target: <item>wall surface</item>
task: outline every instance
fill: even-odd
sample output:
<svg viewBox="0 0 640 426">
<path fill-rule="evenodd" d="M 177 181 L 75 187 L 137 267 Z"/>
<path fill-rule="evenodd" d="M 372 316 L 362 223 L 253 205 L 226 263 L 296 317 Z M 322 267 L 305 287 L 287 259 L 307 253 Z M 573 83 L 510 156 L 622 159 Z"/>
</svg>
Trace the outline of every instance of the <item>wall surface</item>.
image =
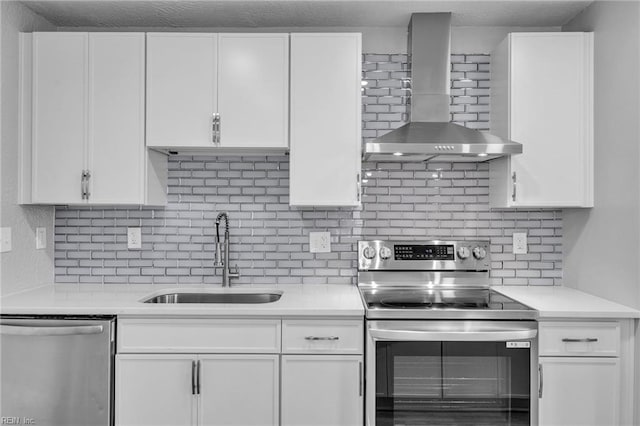
<svg viewBox="0 0 640 426">
<path fill-rule="evenodd" d="M 19 31 L 56 30 L 51 24 L 16 2 L 1 1 L 0 5 L 1 11 L 1 98 L 1 183 L 0 226 L 12 228 L 12 251 L 0 254 L 0 292 L 5 294 L 26 289 L 53 281 L 53 223 L 54 209 L 50 207 L 25 207 L 17 205 L 18 200 L 19 150 L 19 60 Z M 44 250 L 35 250 L 35 227 L 47 227 L 48 248 Z"/>
<path fill-rule="evenodd" d="M 275 157 L 171 157 L 169 164 L 169 204 L 165 209 L 81 208 L 58 208 L 56 212 L 56 278 L 57 282 L 131 283 L 220 283 L 220 275 L 213 267 L 216 214 L 227 210 L 231 218 L 231 252 L 233 263 L 240 267 L 242 276 L 236 283 L 353 283 L 357 267 L 355 249 L 357 240 L 371 238 L 478 238 L 491 240 L 493 284 L 559 285 L 562 277 L 561 211 L 491 211 L 488 204 L 488 163 L 363 163 L 363 204 L 361 209 L 305 210 L 290 208 L 288 204 L 289 162 L 286 156 Z M 376 137 L 403 124 L 408 116 L 408 59 L 406 55 L 371 54 L 364 56 L 364 77 L 367 82 L 363 94 L 363 135 L 365 139 Z M 489 55 L 452 55 L 452 117 L 453 122 L 480 129 L 489 129 Z M 324 254 L 309 253 L 308 236 L 309 231 L 331 231 L 333 252 Z M 511 255 L 511 234 L 523 230 L 529 234 L 529 254 Z M 126 250 L 126 227 L 142 227 L 143 250 Z"/>
<path fill-rule="evenodd" d="M 640 2 L 596 2 L 565 26 L 566 31 L 594 31 L 594 71 L 595 135 L 595 207 L 588 210 L 564 211 L 564 284 L 627 305 L 640 310 L 640 80 Z M 636 387 L 635 401 L 640 401 L 640 329 L 636 329 Z M 636 403 L 636 424 L 640 424 L 640 403 Z"/>
</svg>

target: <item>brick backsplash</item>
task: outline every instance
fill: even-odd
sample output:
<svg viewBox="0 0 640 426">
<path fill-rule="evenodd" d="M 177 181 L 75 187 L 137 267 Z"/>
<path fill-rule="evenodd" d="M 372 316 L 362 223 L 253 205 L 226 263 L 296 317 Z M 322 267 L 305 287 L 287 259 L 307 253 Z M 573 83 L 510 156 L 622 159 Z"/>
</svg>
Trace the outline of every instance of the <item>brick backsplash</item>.
<svg viewBox="0 0 640 426">
<path fill-rule="evenodd" d="M 370 238 L 478 238 L 491 240 L 492 284 L 559 285 L 562 277 L 562 219 L 561 210 L 491 210 L 488 204 L 488 163 L 363 163 L 363 203 L 360 209 L 297 209 L 288 206 L 288 156 L 203 157 L 175 156 L 169 160 L 168 205 L 164 208 L 123 208 L 57 207 L 55 223 L 55 282 L 90 283 L 221 283 L 220 271 L 213 267 L 216 214 L 221 211 L 230 212 L 231 261 L 240 267 L 241 277 L 232 284 L 321 283 L 354 283 L 356 271 L 355 247 L 358 240 Z M 365 54 L 363 61 L 363 139 L 373 138 L 401 125 L 409 119 L 410 73 L 407 55 Z M 478 129 L 489 129 L 490 56 L 454 54 L 452 58 L 451 121 Z M 332 253 L 309 253 L 308 236 L 309 231 L 331 231 Z M 529 254 L 511 255 L 512 234 L 516 231 L 527 231 Z M 142 250 L 127 250 L 127 227 L 142 227 Z"/>
</svg>

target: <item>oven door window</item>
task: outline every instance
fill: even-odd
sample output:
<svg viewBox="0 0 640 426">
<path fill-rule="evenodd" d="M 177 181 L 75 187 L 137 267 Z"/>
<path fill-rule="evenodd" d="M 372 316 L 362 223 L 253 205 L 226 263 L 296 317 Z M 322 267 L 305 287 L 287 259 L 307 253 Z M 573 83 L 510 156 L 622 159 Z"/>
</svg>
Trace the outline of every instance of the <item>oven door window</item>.
<svg viewBox="0 0 640 426">
<path fill-rule="evenodd" d="M 471 425 L 530 425 L 530 348 L 507 348 L 506 342 L 392 342 L 382 341 L 376 343 L 376 426 Z"/>
</svg>

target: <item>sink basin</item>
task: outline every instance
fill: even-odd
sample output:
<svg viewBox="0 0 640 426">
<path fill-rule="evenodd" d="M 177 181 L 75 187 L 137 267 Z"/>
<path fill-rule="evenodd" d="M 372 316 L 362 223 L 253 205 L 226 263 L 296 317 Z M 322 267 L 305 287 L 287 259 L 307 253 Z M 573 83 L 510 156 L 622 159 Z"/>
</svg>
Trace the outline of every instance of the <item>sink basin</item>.
<svg viewBox="0 0 640 426">
<path fill-rule="evenodd" d="M 282 293 L 274 292 L 255 292 L 251 293 L 245 292 L 187 292 L 173 291 L 173 292 L 156 295 L 142 300 L 143 303 L 172 304 L 192 303 L 231 304 L 252 304 L 271 303 L 277 301 L 281 298 Z"/>
</svg>

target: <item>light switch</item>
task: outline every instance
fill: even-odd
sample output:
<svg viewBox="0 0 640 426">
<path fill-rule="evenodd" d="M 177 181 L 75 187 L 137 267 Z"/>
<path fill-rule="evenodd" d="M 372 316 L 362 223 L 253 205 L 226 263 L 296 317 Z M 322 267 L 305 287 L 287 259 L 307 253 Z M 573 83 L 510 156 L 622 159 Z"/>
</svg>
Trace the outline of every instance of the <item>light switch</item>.
<svg viewBox="0 0 640 426">
<path fill-rule="evenodd" d="M 527 233 L 513 233 L 513 254 L 527 254 Z"/>
<path fill-rule="evenodd" d="M 309 245 L 311 253 L 326 253 L 331 252 L 331 243 L 330 239 L 331 237 L 330 232 L 309 232 Z"/>
<path fill-rule="evenodd" d="M 128 249 L 142 249 L 141 242 L 141 228 L 137 227 L 134 228 L 132 227 L 127 228 L 128 245 Z"/>
<path fill-rule="evenodd" d="M 12 250 L 12 243 L 11 228 L 9 227 L 2 227 L 4 228 L 0 228 L 0 252 L 8 252 Z"/>
<path fill-rule="evenodd" d="M 36 249 L 45 249 L 47 245 L 46 231 L 46 227 L 37 227 L 36 230 Z"/>
</svg>

